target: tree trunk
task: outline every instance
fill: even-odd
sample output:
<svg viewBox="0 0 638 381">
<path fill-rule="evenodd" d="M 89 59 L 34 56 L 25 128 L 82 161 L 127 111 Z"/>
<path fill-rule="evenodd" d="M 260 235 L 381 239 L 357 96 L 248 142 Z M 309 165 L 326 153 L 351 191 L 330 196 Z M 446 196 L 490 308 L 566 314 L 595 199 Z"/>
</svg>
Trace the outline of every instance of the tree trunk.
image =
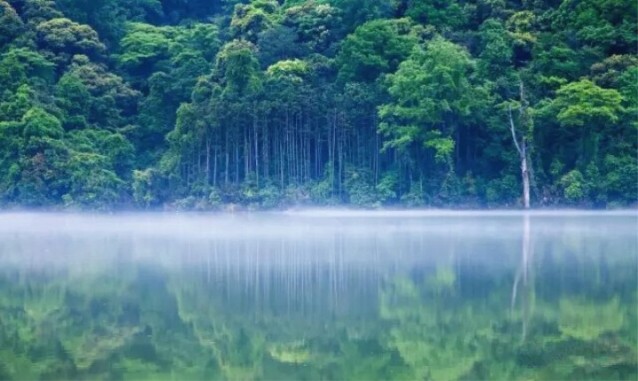
<svg viewBox="0 0 638 381">
<path fill-rule="evenodd" d="M 255 112 L 253 119 L 254 144 L 254 157 L 256 181 L 256 185 L 259 189 L 259 144 L 257 126 L 258 125 L 257 120 L 257 113 Z M 256 104 L 254 107 L 256 108 Z"/>
<path fill-rule="evenodd" d="M 240 165 L 239 144 L 239 138 L 237 135 L 237 140 L 234 145 L 234 159 L 235 167 L 234 180 L 234 184 L 239 184 L 240 182 Z"/>
<path fill-rule="evenodd" d="M 207 137 L 206 142 L 206 185 L 208 186 L 210 183 L 210 151 L 211 145 L 210 138 Z"/>
<path fill-rule="evenodd" d="M 522 154 L 520 155 L 521 161 L 521 172 L 523 184 L 523 198 L 524 208 L 529 210 L 530 206 L 530 183 L 529 174 L 528 159 L 526 149 L 526 142 L 524 138 L 522 141 Z"/>
<path fill-rule="evenodd" d="M 229 150 L 229 134 L 228 129 L 226 129 L 225 134 L 225 142 L 224 146 L 225 156 L 225 172 L 224 185 L 227 187 L 229 183 L 229 163 L 230 159 Z"/>
<path fill-rule="evenodd" d="M 214 157 L 213 162 L 214 160 L 213 169 L 213 186 L 216 187 L 217 187 L 217 182 L 218 162 L 218 148 L 216 145 L 215 148 L 214 153 Z"/>
<path fill-rule="evenodd" d="M 529 174 L 527 152 L 527 146 L 526 139 L 524 135 L 519 144 L 513 117 L 512 114 L 511 105 L 509 109 L 509 114 L 510 126 L 513 140 L 516 148 L 519 154 L 521 168 L 521 172 L 523 187 L 523 204 L 525 209 L 530 209 L 530 187 Z"/>
</svg>

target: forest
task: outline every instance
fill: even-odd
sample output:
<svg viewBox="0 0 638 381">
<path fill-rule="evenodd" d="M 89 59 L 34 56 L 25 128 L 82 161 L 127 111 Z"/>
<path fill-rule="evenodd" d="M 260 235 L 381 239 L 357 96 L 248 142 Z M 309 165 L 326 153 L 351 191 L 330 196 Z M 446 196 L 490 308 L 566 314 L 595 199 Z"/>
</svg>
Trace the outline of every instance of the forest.
<svg viewBox="0 0 638 381">
<path fill-rule="evenodd" d="M 136 209 L 156 208 L 210 210 L 234 206 L 251 209 L 283 208 L 296 205 L 374 207 L 560 207 L 611 208 L 635 206 L 638 199 L 638 72 L 637 1 L 629 0 L 0 0 L 0 206 L 5 208 Z"/>
</svg>

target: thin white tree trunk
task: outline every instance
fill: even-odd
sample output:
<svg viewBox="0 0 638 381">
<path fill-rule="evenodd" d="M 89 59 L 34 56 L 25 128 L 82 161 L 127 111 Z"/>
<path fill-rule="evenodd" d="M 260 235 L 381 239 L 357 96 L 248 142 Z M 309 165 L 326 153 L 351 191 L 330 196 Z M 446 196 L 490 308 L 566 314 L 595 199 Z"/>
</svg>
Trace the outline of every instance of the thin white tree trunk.
<svg viewBox="0 0 638 381">
<path fill-rule="evenodd" d="M 518 152 L 521 163 L 521 172 L 523 187 L 523 202 L 525 210 L 530 208 L 530 189 L 529 170 L 527 154 L 527 146 L 525 137 L 522 138 L 520 145 L 517 136 L 515 126 L 512 114 L 511 105 L 509 109 L 509 114 L 510 126 L 513 140 L 516 148 Z"/>
</svg>

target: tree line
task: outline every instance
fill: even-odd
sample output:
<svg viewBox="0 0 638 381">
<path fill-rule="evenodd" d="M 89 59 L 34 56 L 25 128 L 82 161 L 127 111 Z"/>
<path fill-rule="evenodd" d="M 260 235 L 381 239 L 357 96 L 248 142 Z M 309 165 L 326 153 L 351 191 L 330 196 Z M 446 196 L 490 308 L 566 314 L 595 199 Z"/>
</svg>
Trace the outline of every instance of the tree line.
<svg viewBox="0 0 638 381">
<path fill-rule="evenodd" d="M 230 204 L 267 208 L 304 204 L 313 205 L 476 207 L 553 206 L 615 207 L 636 204 L 638 193 L 638 68 L 636 2 L 627 0 L 456 0 L 267 0 L 210 2 L 201 0 L 102 0 L 88 3 L 78 0 L 0 0 L 0 202 L 6 206 L 91 208 L 108 209 L 116 207 L 214 209 Z"/>
</svg>

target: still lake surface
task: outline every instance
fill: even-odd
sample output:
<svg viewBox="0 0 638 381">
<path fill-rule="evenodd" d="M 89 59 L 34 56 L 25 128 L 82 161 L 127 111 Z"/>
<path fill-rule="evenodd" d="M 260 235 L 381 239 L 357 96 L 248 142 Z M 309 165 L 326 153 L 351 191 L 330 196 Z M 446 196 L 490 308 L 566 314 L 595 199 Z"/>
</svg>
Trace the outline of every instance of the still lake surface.
<svg viewBox="0 0 638 381">
<path fill-rule="evenodd" d="M 0 380 L 76 379 L 267 380 L 620 380 L 638 379 L 638 214 L 634 212 L 368 212 L 310 211 L 306 212 L 223 215 L 167 214 L 86 215 L 10 213 L 0 214 Z"/>
</svg>

